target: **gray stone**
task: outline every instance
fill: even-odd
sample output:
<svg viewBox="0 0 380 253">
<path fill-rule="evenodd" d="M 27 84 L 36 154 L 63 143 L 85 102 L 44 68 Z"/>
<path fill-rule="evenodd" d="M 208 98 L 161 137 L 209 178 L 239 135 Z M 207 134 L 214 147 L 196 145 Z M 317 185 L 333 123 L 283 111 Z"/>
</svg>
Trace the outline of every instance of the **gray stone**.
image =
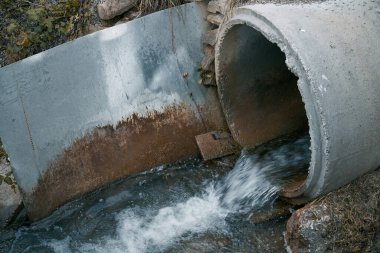
<svg viewBox="0 0 380 253">
<path fill-rule="evenodd" d="M 214 29 L 209 31 L 204 35 L 202 40 L 204 44 L 207 44 L 213 46 L 216 44 L 217 39 L 218 29 Z"/>
<path fill-rule="evenodd" d="M 219 13 L 224 14 L 225 12 L 228 1 L 224 0 L 212 0 L 214 1 L 210 1 L 208 5 L 208 12 L 215 13 L 213 14 Z"/>
<path fill-rule="evenodd" d="M 293 213 L 287 224 L 287 229 L 285 235 L 285 240 L 290 252 L 347 252 L 370 252 L 379 252 L 374 249 L 379 247 L 379 240 L 374 234 L 379 231 L 380 209 L 380 170 L 377 170 L 362 177 L 348 185 L 336 191 L 332 192 L 326 196 L 311 203 Z"/>
<path fill-rule="evenodd" d="M 214 65 L 213 65 L 215 57 L 215 53 L 213 47 L 209 46 L 207 46 L 204 48 L 204 52 L 205 54 L 203 57 L 201 62 L 201 66 L 203 70 L 210 70 L 214 71 Z"/>
<path fill-rule="evenodd" d="M 97 9 L 98 7 L 98 14 L 100 18 L 104 20 L 108 20 L 113 18 L 127 11 L 133 7 L 137 2 L 137 0 L 106 0 L 98 4 Z"/>
<path fill-rule="evenodd" d="M 4 228 L 16 213 L 16 212 L 22 204 L 22 199 L 21 195 L 11 171 L 11 167 L 9 163 L 4 158 L 0 160 L 0 228 Z"/>
<path fill-rule="evenodd" d="M 211 23 L 219 26 L 223 21 L 223 15 L 219 14 L 211 14 L 207 16 L 207 21 L 209 21 Z"/>
</svg>

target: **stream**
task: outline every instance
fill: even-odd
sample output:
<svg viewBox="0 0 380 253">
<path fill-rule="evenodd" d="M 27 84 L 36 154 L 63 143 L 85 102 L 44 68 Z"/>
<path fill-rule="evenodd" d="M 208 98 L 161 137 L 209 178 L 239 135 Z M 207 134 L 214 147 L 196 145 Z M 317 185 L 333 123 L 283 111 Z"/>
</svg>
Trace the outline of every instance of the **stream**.
<svg viewBox="0 0 380 253">
<path fill-rule="evenodd" d="M 283 185 L 290 182 L 294 176 L 307 173 L 307 167 L 310 161 L 310 142 L 309 135 L 305 135 L 280 138 L 251 150 L 243 150 L 239 158 L 232 156 L 208 162 L 193 158 L 158 167 L 137 175 L 125 178 L 87 194 L 66 204 L 45 219 L 32 223 L 25 223 L 20 227 L 8 229 L 0 233 L 0 252 L 66 252 L 100 252 L 116 253 L 121 252 L 139 253 L 149 252 L 285 252 L 283 237 L 287 217 L 276 218 L 260 224 L 252 224 L 251 218 L 256 212 L 270 210 L 278 197 L 278 193 Z"/>
</svg>

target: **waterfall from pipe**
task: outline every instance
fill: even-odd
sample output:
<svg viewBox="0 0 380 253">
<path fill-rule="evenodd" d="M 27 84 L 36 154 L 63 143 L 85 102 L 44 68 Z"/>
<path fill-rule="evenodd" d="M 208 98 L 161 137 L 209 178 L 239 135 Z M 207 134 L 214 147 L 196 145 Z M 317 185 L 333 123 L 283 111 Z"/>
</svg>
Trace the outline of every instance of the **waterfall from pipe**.
<svg viewBox="0 0 380 253">
<path fill-rule="evenodd" d="M 234 167 L 223 180 L 216 182 L 209 182 L 204 188 L 201 194 L 190 198 L 184 201 L 156 210 L 152 207 L 147 209 L 133 208 L 128 208 L 117 215 L 118 224 L 116 234 L 111 237 L 104 238 L 100 241 L 93 243 L 87 243 L 76 246 L 78 252 L 127 252 L 131 253 L 150 252 L 162 252 L 174 243 L 178 242 L 182 238 L 188 238 L 195 234 L 211 231 L 218 231 L 226 229 L 226 224 L 225 220 L 228 215 L 239 212 L 247 212 L 262 207 L 275 200 L 281 187 L 293 176 L 309 165 L 310 157 L 310 142 L 308 134 L 281 145 L 276 144 L 274 148 L 257 149 L 253 152 L 243 151 Z M 57 252 L 71 252 L 69 246 L 71 238 L 61 241 L 51 240 L 47 242 L 48 246 L 53 248 Z"/>
</svg>

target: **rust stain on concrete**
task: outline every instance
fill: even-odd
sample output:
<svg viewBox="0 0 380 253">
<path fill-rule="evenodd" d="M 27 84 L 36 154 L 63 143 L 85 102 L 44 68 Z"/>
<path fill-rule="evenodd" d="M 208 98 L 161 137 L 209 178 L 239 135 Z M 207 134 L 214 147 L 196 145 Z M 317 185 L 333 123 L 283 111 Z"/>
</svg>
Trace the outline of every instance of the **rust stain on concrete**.
<svg viewBox="0 0 380 253">
<path fill-rule="evenodd" d="M 37 187 L 31 195 L 26 198 L 26 205 L 30 219 L 35 220 L 45 217 L 62 204 L 77 196 L 122 177 L 140 172 L 153 167 L 185 158 L 192 155 L 199 154 L 194 136 L 208 131 L 204 128 L 217 127 L 213 124 L 205 127 L 204 122 L 196 116 L 192 109 L 185 105 L 176 105 L 167 108 L 161 113 L 154 111 L 145 116 L 134 115 L 129 118 L 119 122 L 116 127 L 108 125 L 96 128 L 90 133 L 74 141 L 72 145 L 63 152 L 49 167 L 46 173 L 41 177 Z"/>
</svg>

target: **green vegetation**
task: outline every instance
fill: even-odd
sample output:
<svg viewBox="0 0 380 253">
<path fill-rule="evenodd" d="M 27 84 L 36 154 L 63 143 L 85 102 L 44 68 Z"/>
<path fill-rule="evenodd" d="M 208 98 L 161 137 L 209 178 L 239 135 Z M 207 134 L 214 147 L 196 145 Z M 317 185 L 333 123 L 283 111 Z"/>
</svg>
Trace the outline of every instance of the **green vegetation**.
<svg viewBox="0 0 380 253">
<path fill-rule="evenodd" d="M 0 49 L 3 55 L 3 65 L 9 64 L 42 51 L 60 44 L 68 40 L 75 38 L 84 34 L 87 27 L 89 19 L 92 15 L 90 0 L 58 0 L 54 3 L 50 3 L 46 0 L 2 0 L 0 3 L 0 14 L 2 18 L 0 22 Z"/>
<path fill-rule="evenodd" d="M 121 19 L 125 21 L 160 10 L 185 3 L 185 0 L 139 0 L 134 8 L 128 12 L 110 21 L 102 21 L 98 19 L 96 8 L 99 0 L 0 0 L 0 16 L 2 17 L 0 21 L 0 67 L 17 61 L 68 41 L 74 39 L 105 27 L 111 26 Z"/>
</svg>

